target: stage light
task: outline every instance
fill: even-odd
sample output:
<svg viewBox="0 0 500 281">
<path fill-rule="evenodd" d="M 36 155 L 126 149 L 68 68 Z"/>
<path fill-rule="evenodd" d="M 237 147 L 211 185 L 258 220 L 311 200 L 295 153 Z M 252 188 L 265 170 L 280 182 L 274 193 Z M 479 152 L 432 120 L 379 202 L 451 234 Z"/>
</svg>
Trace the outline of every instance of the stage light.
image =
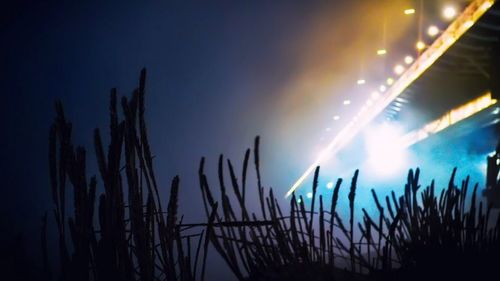
<svg viewBox="0 0 500 281">
<path fill-rule="evenodd" d="M 408 55 L 406 57 L 405 55 L 404 62 L 408 65 L 409 65 L 413 63 L 414 62 L 414 58 L 412 56 Z"/>
<path fill-rule="evenodd" d="M 333 121 L 334 120 L 336 121 L 340 119 L 340 116 L 336 115 L 333 117 Z"/>
<path fill-rule="evenodd" d="M 394 69 L 395 74 L 400 75 L 405 71 L 405 68 L 401 65 L 399 64 L 395 66 Z"/>
<path fill-rule="evenodd" d="M 404 12 L 405 15 L 410 15 L 415 14 L 415 9 L 411 8 L 407 9 L 405 9 Z"/>
<path fill-rule="evenodd" d="M 439 34 L 440 31 L 438 27 L 434 25 L 432 25 L 428 28 L 427 32 L 429 36 L 434 37 Z"/>
<path fill-rule="evenodd" d="M 419 40 L 416 44 L 416 49 L 420 51 L 421 51 L 426 48 L 426 44 L 424 42 L 420 41 Z"/>
<path fill-rule="evenodd" d="M 360 85 L 362 85 L 366 83 L 367 82 L 363 79 L 359 79 L 358 81 L 357 79 L 357 84 Z"/>
<path fill-rule="evenodd" d="M 380 85 L 379 87 L 379 91 L 381 92 L 385 92 L 387 89 L 388 88 L 384 85 Z"/>
<path fill-rule="evenodd" d="M 481 9 L 486 10 L 487 10 L 493 5 L 494 1 L 495 0 L 490 0 L 482 4 Z"/>
<path fill-rule="evenodd" d="M 482 96 L 449 111 L 437 119 L 425 125 L 420 129 L 415 130 L 408 133 L 402 138 L 406 147 L 408 147 L 425 139 L 431 135 L 436 134 L 452 125 L 456 124 L 461 121 L 497 103 L 497 100 L 492 98 L 491 93 L 489 92 Z"/>
<path fill-rule="evenodd" d="M 380 97 L 380 93 L 377 91 L 373 91 L 371 94 L 371 98 L 374 100 L 376 100 Z"/>
<path fill-rule="evenodd" d="M 327 183 L 326 186 L 328 189 L 332 189 L 334 185 L 333 182 L 332 183 L 331 181 Z"/>
<path fill-rule="evenodd" d="M 394 83 L 394 79 L 392 78 L 387 78 L 386 82 L 388 86 L 389 85 L 392 85 Z"/>
<path fill-rule="evenodd" d="M 440 40 L 439 44 L 435 44 L 434 48 L 422 57 L 422 62 L 417 64 L 407 73 L 403 76 L 399 77 L 397 81 L 391 89 L 391 94 L 385 97 L 380 106 L 371 107 L 372 112 L 357 122 L 349 122 L 347 126 L 339 130 L 339 132 L 328 144 L 321 155 L 314 162 L 310 164 L 304 172 L 293 184 L 286 193 L 284 197 L 289 197 L 296 189 L 300 187 L 310 174 L 314 172 L 315 168 L 322 163 L 327 155 L 335 155 L 366 126 L 369 122 L 373 120 L 375 116 L 383 110 L 383 106 L 390 103 L 416 80 L 448 50 L 453 44 L 457 40 L 463 36 L 467 30 L 462 22 L 461 26 L 460 23 L 450 25 L 445 32 L 446 35 L 444 40 Z M 471 3 L 467 8 L 468 14 L 463 18 L 469 18 L 473 23 L 479 19 L 485 12 L 483 5 L 477 5 L 477 2 L 486 3 L 486 0 L 479 0 Z M 427 46 L 423 42 L 418 44 L 422 46 L 423 51 Z M 495 2 L 491 0 L 487 2 Z"/>
<path fill-rule="evenodd" d="M 306 195 L 307 198 L 311 199 L 313 197 L 313 193 L 312 192 L 308 192 Z"/>
<path fill-rule="evenodd" d="M 450 6 L 446 6 L 443 10 L 443 14 L 442 12 L 443 17 L 447 20 L 451 20 L 456 17 L 457 13 L 457 9 L 453 6 L 449 5 Z"/>
<path fill-rule="evenodd" d="M 464 27 L 468 29 L 469 28 L 473 26 L 474 25 L 474 21 L 470 20 L 466 21 L 463 25 Z"/>
<path fill-rule="evenodd" d="M 385 49 L 381 49 L 377 50 L 377 55 L 381 56 L 386 54 L 387 52 L 387 50 Z"/>
<path fill-rule="evenodd" d="M 405 169 L 407 154 L 406 150 L 401 141 L 401 134 L 399 129 L 394 125 L 385 123 L 368 129 L 365 135 L 365 143 L 368 154 L 368 164 L 378 176 L 389 176 Z"/>
<path fill-rule="evenodd" d="M 350 105 L 351 103 L 351 101 L 349 100 L 344 100 L 343 103 L 345 105 Z"/>
<path fill-rule="evenodd" d="M 498 107 L 494 109 L 492 113 L 492 114 L 496 115 L 500 113 L 500 108 Z"/>
</svg>

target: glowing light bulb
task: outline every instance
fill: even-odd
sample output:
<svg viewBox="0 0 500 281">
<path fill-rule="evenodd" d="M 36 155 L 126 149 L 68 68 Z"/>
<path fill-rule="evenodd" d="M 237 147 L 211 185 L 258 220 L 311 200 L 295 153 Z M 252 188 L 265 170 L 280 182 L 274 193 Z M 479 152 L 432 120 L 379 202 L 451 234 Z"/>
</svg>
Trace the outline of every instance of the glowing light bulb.
<svg viewBox="0 0 500 281">
<path fill-rule="evenodd" d="M 332 189 L 334 185 L 333 182 L 332 183 L 331 181 L 327 183 L 326 186 L 328 189 Z"/>
<path fill-rule="evenodd" d="M 457 13 L 457 9 L 453 6 L 449 5 L 444 8 L 442 14 L 445 19 L 450 20 L 451 20 L 456 17 Z"/>
<path fill-rule="evenodd" d="M 394 79 L 392 78 L 387 78 L 386 82 L 388 86 L 389 85 L 392 85 L 394 83 Z"/>
<path fill-rule="evenodd" d="M 379 87 L 379 91 L 381 92 L 385 92 L 387 89 L 388 88 L 384 85 L 380 85 Z"/>
<path fill-rule="evenodd" d="M 428 28 L 427 32 L 429 36 L 434 37 L 439 34 L 440 31 L 438 27 L 434 25 L 432 25 Z"/>
<path fill-rule="evenodd" d="M 307 198 L 311 199 L 313 197 L 313 193 L 312 192 L 308 192 L 306 195 Z"/>
<path fill-rule="evenodd" d="M 395 66 L 394 69 L 395 74 L 400 75 L 405 71 L 405 68 L 401 65 L 399 64 Z"/>
<path fill-rule="evenodd" d="M 350 105 L 351 103 L 351 101 L 349 100 L 344 100 L 343 103 L 345 105 Z"/>
<path fill-rule="evenodd" d="M 367 82 L 363 79 L 359 79 L 358 81 L 357 79 L 357 84 L 360 85 L 362 85 L 366 83 Z"/>
<path fill-rule="evenodd" d="M 408 65 L 409 65 L 413 63 L 414 62 L 414 58 L 412 56 L 408 55 L 406 57 L 405 55 L 404 62 Z"/>
<path fill-rule="evenodd" d="M 420 41 L 419 40 L 416 44 L 416 49 L 420 51 L 426 48 L 426 44 L 424 42 Z"/>
<path fill-rule="evenodd" d="M 387 54 L 387 50 L 385 49 L 380 49 L 378 50 L 377 51 L 377 55 L 381 56 Z"/>
<path fill-rule="evenodd" d="M 415 9 L 411 8 L 407 8 L 409 9 L 405 9 L 404 12 L 405 15 L 410 15 L 415 14 Z"/>
<path fill-rule="evenodd" d="M 340 118 L 340 116 L 336 115 L 333 117 L 333 120 L 338 121 Z"/>
</svg>

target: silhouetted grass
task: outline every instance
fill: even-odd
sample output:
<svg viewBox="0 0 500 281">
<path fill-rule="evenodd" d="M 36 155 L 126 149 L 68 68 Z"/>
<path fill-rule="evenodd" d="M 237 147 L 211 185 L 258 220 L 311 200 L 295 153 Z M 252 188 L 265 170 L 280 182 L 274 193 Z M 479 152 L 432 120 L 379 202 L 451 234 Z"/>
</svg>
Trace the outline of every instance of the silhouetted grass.
<svg viewBox="0 0 500 281">
<path fill-rule="evenodd" d="M 456 168 L 452 174 L 448 186 L 439 195 L 435 194 L 434 182 L 420 191 L 419 169 L 409 172 L 403 195 L 398 198 L 394 191 L 385 198 L 385 205 L 381 204 L 375 190 L 370 190 L 379 216 L 373 217 L 363 208 L 359 209 L 363 214 L 360 222 L 355 223 L 356 194 L 358 171 L 353 174 L 347 199 L 349 203 L 349 218 L 347 226 L 336 210 L 342 181 L 338 180 L 333 192 L 329 210 L 325 210 L 323 195 L 317 195 L 319 167 L 315 170 L 310 204 L 307 208 L 303 198 L 292 195 L 289 214 L 284 216 L 271 188 L 265 196 L 259 179 L 258 191 L 262 213 L 260 217 L 255 214 L 250 215 L 246 204 L 240 195 L 245 189 L 238 186 L 245 186 L 245 177 L 240 184 L 233 173 L 232 162 L 228 161 L 229 173 L 235 196 L 239 199 L 230 203 L 223 181 L 223 156 L 219 160 L 219 175 L 222 211 L 219 211 L 218 204 L 213 198 L 203 170 L 203 158 L 200 167 L 200 184 L 205 202 L 212 207 L 212 217 L 219 221 L 244 223 L 237 226 L 212 227 L 210 238 L 216 249 L 224 258 L 239 280 L 325 280 L 342 279 L 419 280 L 438 276 L 450 279 L 461 278 L 465 276 L 497 276 L 496 264 L 500 257 L 500 220 L 498 216 L 491 222 L 491 206 L 485 206 L 477 198 L 477 185 L 473 187 L 472 196 L 468 198 L 469 177 L 462 181 L 460 188 L 455 184 Z M 258 150 L 259 138 L 255 141 L 256 170 L 258 171 Z M 241 217 L 235 214 L 233 209 L 241 209 Z M 248 150 L 243 163 L 248 163 Z M 361 238 L 355 240 L 355 230 Z M 248 165 L 244 165 L 244 176 Z"/>
<path fill-rule="evenodd" d="M 317 193 L 319 168 L 315 170 L 310 204 L 306 205 L 303 198 L 292 195 L 288 214 L 284 214 L 272 189 L 265 190 L 260 180 L 259 137 L 254 140 L 253 163 L 256 174 L 256 186 L 248 187 L 247 178 L 252 152 L 249 148 L 245 153 L 240 181 L 231 161 L 221 155 L 218 162 L 218 193 L 221 198 L 216 198 L 204 171 L 205 160 L 201 159 L 198 176 L 207 221 L 194 224 L 183 224 L 178 214 L 179 178 L 175 177 L 172 181 L 169 200 L 165 211 L 161 202 L 153 165 L 153 156 L 149 144 L 144 116 L 145 70 L 142 70 L 138 87 L 130 99 L 122 98 L 120 119 L 116 90 L 111 90 L 109 142 L 105 150 L 99 129 L 94 132 L 94 143 L 99 175 L 88 178 L 86 168 L 86 150 L 73 145 L 71 123 L 66 120 L 61 103 L 56 103 L 56 117 L 50 131 L 49 148 L 49 163 L 54 215 L 57 227 L 59 259 L 57 274 L 50 273 L 47 243 L 43 243 L 45 277 L 65 280 L 204 280 L 208 252 L 210 243 L 239 280 L 417 280 L 438 277 L 459 280 L 468 275 L 477 277 L 481 274 L 496 274 L 496 264 L 500 257 L 500 220 L 492 217 L 490 206 L 485 206 L 476 197 L 477 185 L 473 187 L 472 196 L 468 198 L 469 179 L 462 181 L 459 188 L 455 183 L 455 170 L 447 187 L 438 196 L 433 182 L 422 191 L 419 182 L 419 169 L 409 172 L 403 195 L 399 197 L 393 192 L 381 201 L 373 189 L 372 194 L 377 211 L 377 215 L 370 215 L 365 209 L 357 207 L 356 198 L 358 171 L 353 174 L 347 198 L 338 196 L 343 180 L 337 180 L 328 206 L 323 196 Z M 349 202 L 349 216 L 345 222 L 336 210 L 340 199 Z M 247 193 L 257 190 L 258 202 L 247 202 Z M 46 241 L 47 216 L 43 221 L 42 241 Z M 253 213 L 249 205 L 258 207 L 260 214 Z M 358 212 L 362 214 L 359 222 L 355 219 Z M 98 185 L 102 186 L 103 192 L 98 194 Z M 72 203 L 68 204 L 68 197 L 72 195 Z"/>
<path fill-rule="evenodd" d="M 200 246 L 203 240 L 203 232 L 192 235 L 183 235 L 177 211 L 179 178 L 175 177 L 172 182 L 169 201 L 165 212 L 162 206 L 154 172 L 152 155 L 147 137 L 146 124 L 144 119 L 145 69 L 140 76 L 139 87 L 134 91 L 131 99 L 121 98 L 122 120 L 119 116 L 116 90 L 111 90 L 110 109 L 110 141 L 106 150 L 103 145 L 99 128 L 94 131 L 94 144 L 103 192 L 97 195 L 98 178 L 94 176 L 88 179 L 86 169 L 86 150 L 81 147 L 74 147 L 72 140 L 72 124 L 66 120 L 61 102 L 56 102 L 56 118 L 50 130 L 49 149 L 49 162 L 54 212 L 58 235 L 60 270 L 57 279 L 64 280 L 192 280 L 204 279 L 198 273 L 197 267 L 200 259 Z M 73 193 L 72 212 L 68 214 L 67 193 Z M 45 266 L 48 270 L 47 244 L 42 245 Z M 46 218 L 41 240 L 45 241 Z M 199 246 L 192 248 L 193 239 Z M 47 269 L 47 277 L 50 278 L 50 273 Z"/>
</svg>

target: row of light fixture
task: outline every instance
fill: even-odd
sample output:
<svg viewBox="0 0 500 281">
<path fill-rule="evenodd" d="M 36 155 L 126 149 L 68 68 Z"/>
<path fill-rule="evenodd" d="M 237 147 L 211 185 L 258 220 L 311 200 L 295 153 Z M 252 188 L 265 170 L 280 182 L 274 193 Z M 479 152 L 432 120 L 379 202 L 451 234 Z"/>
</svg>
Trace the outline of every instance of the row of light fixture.
<svg viewBox="0 0 500 281">
<path fill-rule="evenodd" d="M 355 116 L 352 122 L 357 120 L 358 116 L 368 107 L 372 105 L 390 86 L 394 84 L 395 80 L 393 77 L 388 77 L 385 82 L 386 83 L 380 85 L 377 90 L 372 91 L 370 97 L 362 107 L 360 112 Z M 414 63 L 415 59 L 412 55 L 408 55 L 403 58 L 404 64 L 396 64 L 393 69 L 394 74 L 398 76 L 402 75 L 406 69 L 405 65 L 409 66 Z M 444 6 L 442 13 L 442 17 L 449 22 L 457 16 L 458 12 L 456 7 L 452 5 Z M 427 29 L 427 35 L 432 38 L 436 37 L 442 31 L 435 25 L 430 25 Z M 427 44 L 421 40 L 418 40 L 415 45 L 416 50 L 420 53 L 427 47 Z M 400 112 L 402 105 L 407 101 L 401 98 L 397 98 L 393 110 Z M 414 15 L 417 11 L 413 8 L 409 8 L 402 11 L 406 15 Z M 387 49 L 381 48 L 376 51 L 377 56 L 383 56 L 388 53 Z M 361 78 L 356 81 L 356 85 L 365 85 L 367 81 L 363 78 Z M 344 106 L 349 106 L 352 100 L 346 99 L 342 102 Z M 326 188 L 331 189 L 333 188 L 333 182 L 330 181 L 326 184 Z M 333 115 L 333 121 L 338 121 L 342 118 L 338 115 Z M 312 192 L 307 192 L 306 197 L 310 199 L 313 196 Z M 327 132 L 332 131 L 330 127 L 326 128 Z"/>
<path fill-rule="evenodd" d="M 385 92 L 395 81 L 393 77 L 388 77 L 385 82 L 386 83 L 380 85 L 377 90 L 375 90 L 371 93 L 370 97 L 362 107 L 361 111 L 365 111 L 366 107 L 372 105 L 374 101 L 380 98 L 381 94 Z M 394 74 L 398 76 L 402 75 L 406 70 L 405 64 L 407 66 L 412 65 L 415 60 L 414 56 L 408 55 L 403 58 L 404 64 L 396 64 L 393 69 Z M 458 12 L 456 7 L 452 5 L 447 5 L 449 6 L 445 6 L 442 12 L 442 16 L 445 20 L 450 21 L 454 19 L 457 16 Z M 436 25 L 430 25 L 427 30 L 428 36 L 432 37 L 436 37 L 441 31 Z M 421 40 L 418 40 L 415 47 L 419 53 L 423 51 L 427 46 L 427 44 Z M 406 15 L 414 15 L 417 11 L 413 8 L 409 8 L 402 11 Z M 387 49 L 381 48 L 376 51 L 377 56 L 383 56 L 388 53 Z M 364 85 L 367 81 L 363 78 L 359 78 L 356 82 L 357 85 Z M 351 100 L 346 99 L 342 102 L 345 107 L 351 104 Z M 336 121 L 340 120 L 340 115 L 334 115 L 332 120 Z M 332 129 L 327 127 L 326 131 L 330 131 Z M 397 111 L 402 110 L 398 107 Z M 353 118 L 357 120 L 357 116 Z"/>
<path fill-rule="evenodd" d="M 316 166 L 320 164 L 323 159 L 325 154 L 330 152 L 337 143 L 339 136 L 337 136 L 319 156 L 316 161 L 311 164 L 308 168 L 291 187 L 285 196 L 288 197 L 301 185 L 305 178 L 311 174 Z M 385 84 L 380 86 L 378 91 L 374 91 L 370 97 L 373 100 L 380 97 L 380 92 L 382 92 L 390 86 L 396 81 L 391 77 L 386 79 Z M 451 20 L 457 16 L 457 11 L 455 7 L 451 6 L 446 6 L 443 11 L 443 17 L 446 19 Z M 391 107 L 391 109 L 395 111 L 400 111 L 403 104 L 408 103 L 408 101 L 398 96 Z M 365 104 L 358 115 L 353 118 L 353 120 L 348 123 L 341 132 L 341 134 L 346 132 L 357 120 L 360 113 L 369 105 L 373 103 L 373 101 L 367 101 L 367 104 Z M 479 8 L 479 12 L 485 12 L 494 4 L 495 0 L 484 0 Z M 474 25 L 475 21 L 476 20 L 470 19 L 467 21 L 463 22 L 460 28 L 466 30 Z M 403 11 L 407 15 L 415 14 L 415 9 L 408 9 Z M 409 64 L 413 63 L 413 58 L 405 58 L 405 63 Z M 362 85 L 367 82 L 363 79 L 358 79 L 357 84 Z M 313 197 L 313 192 L 308 192 L 305 197 L 309 199 Z M 425 43 L 418 41 L 417 46 L 424 46 L 420 49 L 426 48 Z M 333 188 L 333 182 L 328 182 L 326 188 L 330 189 Z M 347 106 L 351 104 L 351 100 L 344 100 L 343 104 Z M 341 116 L 335 115 L 333 120 L 339 120 Z M 495 110 L 493 114 L 498 114 L 500 110 Z M 298 202 L 302 201 L 299 197 Z M 403 70 L 402 74 L 406 70 Z"/>
</svg>

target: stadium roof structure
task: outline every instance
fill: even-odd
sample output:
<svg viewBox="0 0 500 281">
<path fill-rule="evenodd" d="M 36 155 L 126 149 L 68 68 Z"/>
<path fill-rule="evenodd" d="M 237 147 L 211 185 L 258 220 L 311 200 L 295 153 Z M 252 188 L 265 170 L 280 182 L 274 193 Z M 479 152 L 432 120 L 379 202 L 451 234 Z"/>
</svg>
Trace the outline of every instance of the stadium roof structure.
<svg viewBox="0 0 500 281">
<path fill-rule="evenodd" d="M 416 130 L 433 121 L 438 119 L 451 110 L 466 104 L 488 93 L 491 94 L 491 104 L 495 103 L 494 100 L 499 98 L 500 66 L 500 4 L 496 3 L 490 8 L 462 35 L 425 71 L 399 94 L 397 99 L 392 101 L 378 118 L 387 118 L 400 121 L 407 125 L 408 130 Z M 492 108 L 492 112 L 497 112 L 496 108 Z M 394 109 L 400 106 L 400 110 Z M 416 113 L 419 117 L 415 118 Z M 469 112 L 474 114 L 478 112 Z"/>
<path fill-rule="evenodd" d="M 493 0 L 474 0 L 467 7 L 440 35 L 399 77 L 387 90 L 384 95 L 372 103 L 343 128 L 292 186 L 285 196 L 290 196 L 312 172 L 319 165 L 329 156 L 337 153 L 346 146 L 372 121 L 381 119 L 398 120 L 406 125 L 408 145 L 412 145 L 451 126 L 480 115 L 480 123 L 485 125 L 498 123 L 500 120 L 496 116 L 500 111 L 496 104 L 500 94 L 500 73 L 500 4 Z M 474 130 L 475 125 L 468 125 Z"/>
</svg>

